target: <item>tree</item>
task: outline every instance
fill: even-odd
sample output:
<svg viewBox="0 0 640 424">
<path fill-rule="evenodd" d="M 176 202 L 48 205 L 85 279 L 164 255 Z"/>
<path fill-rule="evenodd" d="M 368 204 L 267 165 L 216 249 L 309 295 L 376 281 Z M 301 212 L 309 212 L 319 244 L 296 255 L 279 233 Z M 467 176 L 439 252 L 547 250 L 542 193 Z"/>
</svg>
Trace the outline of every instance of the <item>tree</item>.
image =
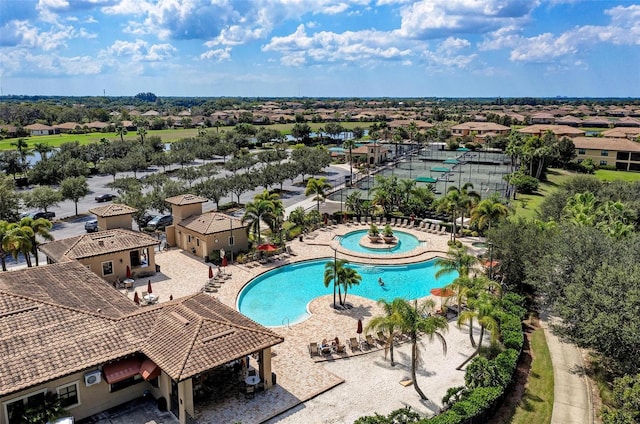
<svg viewBox="0 0 640 424">
<path fill-rule="evenodd" d="M 394 337 L 399 326 L 399 319 L 397 311 L 400 309 L 405 300 L 400 298 L 396 298 L 391 303 L 381 298 L 378 303 L 384 311 L 384 315 L 374 316 L 369 322 L 366 327 L 366 333 L 370 330 L 379 330 L 386 334 L 385 349 L 389 348 L 391 366 L 395 366 L 394 355 Z"/>
<path fill-rule="evenodd" d="M 429 340 L 433 340 L 434 336 L 439 339 L 443 346 L 443 352 L 446 356 L 447 346 L 446 341 L 441 332 L 448 330 L 448 323 L 445 317 L 432 313 L 434 309 L 435 303 L 432 299 L 428 299 L 419 304 L 417 300 L 413 300 L 413 304 L 406 302 L 399 304 L 399 308 L 397 311 L 399 329 L 405 334 L 408 334 L 411 342 L 411 375 L 414 387 L 416 391 L 423 400 L 427 400 L 427 398 L 418 385 L 416 374 L 416 370 L 420 360 L 420 353 L 418 341 L 420 333 L 426 335 Z"/>
<path fill-rule="evenodd" d="M 2 247 L 5 252 L 10 252 L 16 261 L 21 252 L 25 258 L 28 267 L 32 267 L 30 255 L 33 246 L 31 241 L 34 236 L 33 230 L 28 226 L 22 226 L 17 223 L 11 223 L 7 225 L 5 234 L 2 240 Z"/>
<path fill-rule="evenodd" d="M 346 307 L 346 296 L 348 290 L 351 286 L 360 284 L 361 277 L 355 269 L 348 267 L 349 260 L 339 259 L 332 262 L 325 263 L 324 282 L 325 287 L 328 287 L 333 280 L 334 286 L 334 308 L 336 308 L 335 299 L 336 286 L 338 290 L 339 303 L 342 307 Z M 344 299 L 342 296 L 342 289 L 344 289 Z"/>
<path fill-rule="evenodd" d="M 6 258 L 8 253 L 4 248 L 3 241 L 8 231 L 9 222 L 0 219 L 0 260 L 2 271 L 7 271 L 6 264 Z"/>
<path fill-rule="evenodd" d="M 20 159 L 20 166 L 23 173 L 27 166 L 26 162 L 26 158 L 31 152 L 27 142 L 23 138 L 19 138 L 16 142 L 10 142 L 10 145 L 15 147 Z"/>
<path fill-rule="evenodd" d="M 62 181 L 60 188 L 61 195 L 65 199 L 69 199 L 73 201 L 75 205 L 75 215 L 78 216 L 78 201 L 89 193 L 89 187 L 86 179 L 83 175 L 79 177 L 74 177 L 68 178 Z"/>
<path fill-rule="evenodd" d="M 34 234 L 30 236 L 31 248 L 31 253 L 34 255 L 36 266 L 39 266 L 38 247 L 40 244 L 37 238 L 39 236 L 48 241 L 53 240 L 53 236 L 49 232 L 53 226 L 49 220 L 43 218 L 33 219 L 29 217 L 25 217 L 20 222 L 20 227 L 30 227 L 31 231 L 29 234 Z"/>
<path fill-rule="evenodd" d="M 476 257 L 467 253 L 467 247 L 463 245 L 462 247 L 451 247 L 448 252 L 446 258 L 437 258 L 434 265 L 439 268 L 435 275 L 436 279 L 444 275 L 450 274 L 455 272 L 460 276 L 468 276 L 471 269 L 478 261 Z"/>
<path fill-rule="evenodd" d="M 634 375 L 625 375 L 624 377 L 615 379 L 613 387 L 613 395 L 611 398 L 614 404 L 614 408 L 608 407 L 604 407 L 602 415 L 604 424 L 634 424 L 640 422 L 640 374 Z"/>
<path fill-rule="evenodd" d="M 48 186 L 37 186 L 30 191 L 23 194 L 23 201 L 28 208 L 43 209 L 46 213 L 50 207 L 58 206 L 58 204 L 62 199 L 60 192 Z"/>
<path fill-rule="evenodd" d="M 327 182 L 326 177 L 321 177 L 317 179 L 312 177 L 308 181 L 305 192 L 305 196 L 310 196 L 308 195 L 314 194 L 317 202 L 317 209 L 319 213 L 320 201 L 327 197 L 325 191 L 331 189 L 331 184 Z"/>
<path fill-rule="evenodd" d="M 41 158 L 41 160 L 46 161 L 48 158 L 47 154 L 53 151 L 53 147 L 51 147 L 48 143 L 44 142 L 38 142 L 40 143 L 35 143 L 34 146 L 33 150 L 39 153 Z"/>
<path fill-rule="evenodd" d="M 242 223 L 249 222 L 249 229 L 253 234 L 255 241 L 256 237 L 259 246 L 261 243 L 261 237 L 260 222 L 268 215 L 274 213 L 274 206 L 272 202 L 268 200 L 257 199 L 252 202 L 248 202 L 245 206 L 245 212 L 242 218 Z"/>
<path fill-rule="evenodd" d="M 116 136 L 117 134 L 120 138 L 123 143 L 124 141 L 124 136 L 127 135 L 128 131 L 124 126 L 118 126 L 116 129 Z"/>
<path fill-rule="evenodd" d="M 14 221 L 18 214 L 17 213 L 19 206 L 20 198 L 19 194 L 15 190 L 15 183 L 13 179 L 7 176 L 0 175 L 0 220 L 10 221 Z"/>
<path fill-rule="evenodd" d="M 496 194 L 486 199 L 480 201 L 471 213 L 471 222 L 477 224 L 479 229 L 482 230 L 486 228 L 490 230 L 492 226 L 508 216 L 510 211 L 508 207 L 503 203 L 500 200 Z"/>
</svg>

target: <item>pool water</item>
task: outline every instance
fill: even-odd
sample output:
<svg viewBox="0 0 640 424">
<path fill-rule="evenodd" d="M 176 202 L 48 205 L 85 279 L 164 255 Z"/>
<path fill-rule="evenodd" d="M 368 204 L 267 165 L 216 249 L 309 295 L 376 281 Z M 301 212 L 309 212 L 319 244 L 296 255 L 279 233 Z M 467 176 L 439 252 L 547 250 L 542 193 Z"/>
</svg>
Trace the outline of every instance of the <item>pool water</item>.
<svg viewBox="0 0 640 424">
<path fill-rule="evenodd" d="M 296 323 L 308 319 L 307 304 L 316 297 L 333 294 L 333 283 L 324 288 L 323 280 L 325 263 L 334 263 L 331 257 L 282 266 L 267 272 L 252 280 L 241 292 L 236 306 L 240 312 L 263 325 L 272 327 Z M 375 301 L 382 299 L 389 301 L 399 297 L 411 300 L 429 295 L 431 289 L 447 285 L 457 277 L 455 273 L 440 277 L 436 281 L 435 274 L 438 269 L 432 261 L 397 266 L 387 265 L 363 265 L 351 263 L 347 265 L 357 270 L 362 278 L 361 284 L 350 288 L 346 299 L 348 303 L 352 295 L 358 295 Z M 384 280 L 384 286 L 380 286 L 378 278 Z"/>
<path fill-rule="evenodd" d="M 340 245 L 346 249 L 356 252 L 371 254 L 387 254 L 406 253 L 418 247 L 420 243 L 416 237 L 408 233 L 400 231 L 394 231 L 393 234 L 397 239 L 397 243 L 388 245 L 384 244 L 384 246 L 388 246 L 388 248 L 370 248 L 360 245 L 360 242 L 363 237 L 367 236 L 369 230 L 359 230 L 350 232 L 343 236 L 341 236 Z"/>
</svg>

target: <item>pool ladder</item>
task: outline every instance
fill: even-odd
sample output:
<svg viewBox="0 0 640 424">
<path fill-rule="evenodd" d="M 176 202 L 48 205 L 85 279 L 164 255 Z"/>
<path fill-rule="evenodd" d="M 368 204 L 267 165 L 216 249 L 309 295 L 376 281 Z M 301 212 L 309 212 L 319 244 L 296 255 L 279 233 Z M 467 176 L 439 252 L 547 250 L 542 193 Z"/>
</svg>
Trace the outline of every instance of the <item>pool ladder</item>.
<svg viewBox="0 0 640 424">
<path fill-rule="evenodd" d="M 343 237 L 344 236 L 339 235 L 335 235 L 337 236 L 334 236 L 333 240 L 340 242 L 342 241 Z"/>
<path fill-rule="evenodd" d="M 290 329 L 290 322 L 288 317 L 284 317 L 286 318 L 283 318 L 282 322 L 282 326 L 285 326 L 285 324 L 287 328 Z M 286 321 L 286 325 L 285 323 Z"/>
</svg>

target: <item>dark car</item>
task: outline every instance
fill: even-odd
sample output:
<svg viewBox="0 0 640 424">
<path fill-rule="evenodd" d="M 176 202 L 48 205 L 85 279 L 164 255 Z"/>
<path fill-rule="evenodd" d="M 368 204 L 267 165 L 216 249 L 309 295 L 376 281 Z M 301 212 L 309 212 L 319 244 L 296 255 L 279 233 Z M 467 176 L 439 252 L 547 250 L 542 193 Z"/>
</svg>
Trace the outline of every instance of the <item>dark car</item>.
<svg viewBox="0 0 640 424">
<path fill-rule="evenodd" d="M 35 220 L 36 219 L 42 218 L 50 220 L 54 218 L 55 218 L 56 214 L 54 212 L 46 211 L 48 212 L 42 211 L 36 211 L 38 212 L 25 213 L 21 214 L 21 218 L 28 217 L 29 217 Z"/>
<path fill-rule="evenodd" d="M 154 216 L 147 213 L 144 213 L 141 217 L 137 218 L 136 221 L 137 222 L 139 227 L 142 228 L 146 227 L 150 221 L 154 218 Z"/>
<path fill-rule="evenodd" d="M 103 194 L 95 197 L 95 201 L 100 203 L 101 202 L 105 202 L 110 201 L 116 198 L 118 196 L 111 194 L 106 193 L 108 194 Z"/>
<path fill-rule="evenodd" d="M 151 219 L 147 224 L 148 227 L 151 227 L 155 229 L 162 229 L 169 225 L 171 225 L 173 221 L 173 219 L 171 215 L 166 215 L 164 216 L 156 216 Z"/>
</svg>

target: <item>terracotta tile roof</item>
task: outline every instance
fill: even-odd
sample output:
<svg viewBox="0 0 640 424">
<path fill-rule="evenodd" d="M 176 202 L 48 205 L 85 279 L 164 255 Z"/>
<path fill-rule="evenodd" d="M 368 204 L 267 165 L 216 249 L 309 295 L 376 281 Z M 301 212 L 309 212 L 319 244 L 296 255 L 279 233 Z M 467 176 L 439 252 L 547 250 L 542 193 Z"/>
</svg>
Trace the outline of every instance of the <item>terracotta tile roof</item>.
<svg viewBox="0 0 640 424">
<path fill-rule="evenodd" d="M 54 127 L 42 124 L 36 123 L 37 124 L 33 124 L 25 126 L 24 128 L 28 130 L 50 130 L 54 129 Z"/>
<path fill-rule="evenodd" d="M 80 259 L 113 253 L 158 245 L 160 241 L 146 234 L 124 229 L 112 229 L 94 233 L 90 233 L 68 239 L 58 241 L 54 241 L 42 244 L 39 248 L 43 253 L 56 262 L 60 262 L 66 259 Z"/>
<path fill-rule="evenodd" d="M 509 127 L 491 122 L 464 122 L 466 123 L 459 124 L 451 127 L 451 129 L 467 129 L 471 131 L 506 131 L 511 129 Z"/>
<path fill-rule="evenodd" d="M 518 130 L 520 132 L 526 134 L 540 135 L 545 133 L 547 130 L 552 131 L 555 135 L 560 136 L 565 135 L 574 136 L 581 135 L 585 134 L 585 132 L 576 128 L 564 125 L 540 124 L 536 124 L 530 126 L 524 127 Z"/>
<path fill-rule="evenodd" d="M 595 137 L 577 137 L 572 139 L 573 142 L 576 148 L 590 149 L 615 151 L 636 152 L 640 152 L 640 143 L 632 141 L 626 138 Z"/>
<path fill-rule="evenodd" d="M 104 206 L 97 207 L 89 209 L 89 212 L 99 217 L 108 217 L 117 216 L 136 213 L 138 210 L 123 204 L 114 203 Z"/>
<path fill-rule="evenodd" d="M 184 220 L 177 225 L 201 234 L 213 234 L 230 230 L 233 222 L 233 229 L 235 229 L 248 226 L 243 224 L 241 220 L 222 213 L 209 212 L 203 214 L 190 217 Z"/>
<path fill-rule="evenodd" d="M 640 136 L 640 128 L 634 127 L 615 127 L 617 128 L 610 129 L 602 132 L 603 137 L 621 137 L 634 138 Z"/>
<path fill-rule="evenodd" d="M 54 128 L 63 129 L 73 130 L 74 129 L 77 127 L 81 127 L 83 126 L 75 122 L 66 122 L 56 125 L 54 125 Z"/>
<path fill-rule="evenodd" d="M 191 194 L 183 194 L 185 195 L 180 195 L 164 199 L 165 201 L 173 205 L 186 205 L 190 204 L 203 203 L 209 200 L 206 198 Z"/>
<path fill-rule="evenodd" d="M 150 307 L 140 308 L 122 294 L 78 263 L 60 265 L 56 264 L 8 272 L 0 274 L 0 397 L 8 394 L 137 353 L 143 353 L 162 368 L 170 377 L 179 381 L 257 351 L 283 342 L 283 338 L 209 296 L 201 293 Z"/>
</svg>

